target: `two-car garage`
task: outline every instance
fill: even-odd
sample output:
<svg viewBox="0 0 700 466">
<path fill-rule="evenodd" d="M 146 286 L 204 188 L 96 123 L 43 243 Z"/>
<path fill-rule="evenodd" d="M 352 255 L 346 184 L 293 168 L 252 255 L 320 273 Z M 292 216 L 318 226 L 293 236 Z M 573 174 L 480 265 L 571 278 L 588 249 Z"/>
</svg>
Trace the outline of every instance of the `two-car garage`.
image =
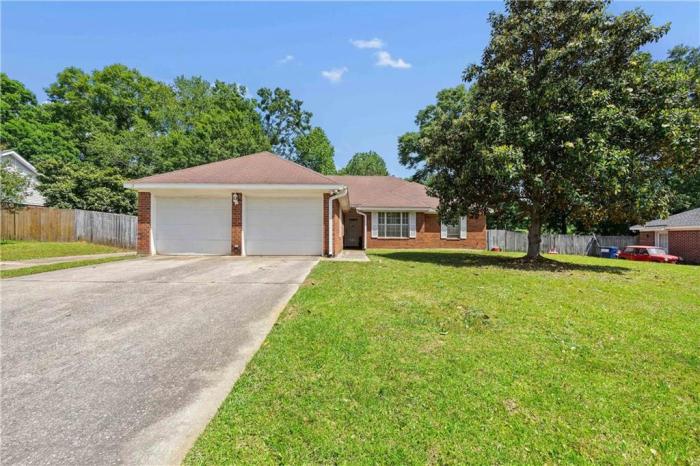
<svg viewBox="0 0 700 466">
<path fill-rule="evenodd" d="M 195 254 L 210 255 L 304 255 L 321 256 L 333 245 L 333 225 L 328 218 L 324 199 L 344 192 L 345 186 L 331 178 L 269 152 L 260 152 L 150 176 L 128 182 L 124 186 L 138 191 L 138 212 L 137 251 L 142 254 L 183 255 Z"/>
<path fill-rule="evenodd" d="M 323 198 L 320 193 L 310 196 L 274 196 L 256 195 L 244 196 L 240 201 L 243 206 L 242 224 L 244 255 L 322 255 L 323 217 Z M 189 254 L 228 255 L 232 253 L 232 201 L 230 193 L 216 197 L 177 197 L 155 196 L 151 201 L 153 241 L 156 254 L 170 255 Z"/>
</svg>

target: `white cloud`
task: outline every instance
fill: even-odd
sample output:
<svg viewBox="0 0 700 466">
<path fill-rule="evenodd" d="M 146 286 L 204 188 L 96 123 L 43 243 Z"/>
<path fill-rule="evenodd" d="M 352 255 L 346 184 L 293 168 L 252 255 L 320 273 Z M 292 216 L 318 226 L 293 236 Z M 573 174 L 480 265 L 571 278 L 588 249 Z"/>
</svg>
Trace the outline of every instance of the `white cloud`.
<svg viewBox="0 0 700 466">
<path fill-rule="evenodd" d="M 334 68 L 330 70 L 324 71 L 321 72 L 321 75 L 332 83 L 336 83 L 340 82 L 344 74 L 349 71 L 347 67 L 343 67 L 339 68 Z"/>
<path fill-rule="evenodd" d="M 411 68 L 411 64 L 406 62 L 401 58 L 395 59 L 391 56 L 389 52 L 385 51 L 380 51 L 376 53 L 377 59 L 376 66 L 387 66 L 392 68 L 405 69 Z"/>
<path fill-rule="evenodd" d="M 289 54 L 283 58 L 279 60 L 278 59 L 278 64 L 286 64 L 294 60 L 295 58 L 293 55 Z"/>
<path fill-rule="evenodd" d="M 381 39 L 377 38 L 366 40 L 350 40 L 350 43 L 357 48 L 364 49 L 380 49 L 384 47 L 385 43 Z"/>
</svg>

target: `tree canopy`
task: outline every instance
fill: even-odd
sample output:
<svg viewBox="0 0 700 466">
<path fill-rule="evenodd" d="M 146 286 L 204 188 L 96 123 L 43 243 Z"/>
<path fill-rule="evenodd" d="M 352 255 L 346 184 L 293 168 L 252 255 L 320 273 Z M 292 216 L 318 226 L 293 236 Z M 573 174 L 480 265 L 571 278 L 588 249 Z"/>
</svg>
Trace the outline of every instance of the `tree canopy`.
<svg viewBox="0 0 700 466">
<path fill-rule="evenodd" d="M 429 181 L 431 167 L 425 163 L 430 154 L 431 147 L 428 143 L 431 139 L 431 135 L 440 131 L 445 124 L 461 117 L 468 107 L 470 91 L 462 84 L 455 87 L 443 89 L 437 93 L 435 104 L 431 104 L 420 110 L 416 116 L 415 121 L 418 131 L 409 132 L 399 137 L 398 146 L 399 162 L 408 168 L 416 170 L 412 177 L 413 181 L 425 183 Z"/>
<path fill-rule="evenodd" d="M 263 129 L 267 135 L 275 153 L 291 160 L 295 159 L 297 155 L 294 140 L 300 136 L 307 134 L 311 129 L 311 122 L 312 113 L 302 109 L 303 101 L 292 98 L 290 90 L 275 88 L 274 91 L 268 88 L 260 88 L 257 93 L 259 97 L 258 106 L 262 116 Z"/>
<path fill-rule="evenodd" d="M 295 162 L 325 175 L 335 174 L 336 170 L 334 160 L 334 148 L 325 133 L 321 128 L 315 127 L 307 134 L 302 134 L 296 137 L 294 143 L 296 154 Z"/>
<path fill-rule="evenodd" d="M 671 197 L 671 173 L 696 170 L 698 162 L 700 115 L 692 100 L 698 87 L 681 65 L 668 61 L 655 63 L 648 54 L 638 52 L 642 46 L 663 37 L 669 26 L 653 26 L 648 15 L 637 9 L 615 17 L 607 12 L 608 1 L 554 2 L 521 2 L 507 0 L 505 13 L 492 13 L 489 18 L 493 33 L 480 64 L 468 66 L 462 78 L 474 84 L 466 109 L 457 118 L 445 119 L 435 131 L 429 131 L 419 145 L 432 178 L 430 190 L 441 199 L 441 216 L 450 217 L 516 208 L 518 215 L 528 223 L 529 258 L 538 258 L 542 226 L 562 214 L 585 225 L 601 221 L 636 221 L 665 213 Z"/>
<path fill-rule="evenodd" d="M 345 175 L 368 176 L 374 175 L 379 176 L 385 176 L 389 174 L 384 160 L 380 155 L 373 151 L 369 151 L 365 152 L 359 152 L 354 155 L 347 164 L 338 174 Z"/>
</svg>

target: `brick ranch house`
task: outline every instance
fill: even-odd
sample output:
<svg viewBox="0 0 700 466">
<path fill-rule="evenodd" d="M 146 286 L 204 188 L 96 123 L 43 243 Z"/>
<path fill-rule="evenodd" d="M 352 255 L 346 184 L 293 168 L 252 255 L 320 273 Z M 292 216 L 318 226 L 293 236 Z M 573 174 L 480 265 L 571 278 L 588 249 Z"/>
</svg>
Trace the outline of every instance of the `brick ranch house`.
<svg viewBox="0 0 700 466">
<path fill-rule="evenodd" d="M 700 207 L 673 215 L 665 219 L 659 219 L 648 222 L 643 225 L 634 225 L 630 230 L 639 232 L 639 244 L 642 245 L 663 247 L 670 254 L 682 257 L 685 262 L 700 263 Z"/>
<path fill-rule="evenodd" d="M 486 245 L 486 226 L 484 217 L 462 219 L 455 225 L 442 225 L 436 213 L 438 199 L 428 196 L 423 185 L 388 176 L 325 176 L 268 152 L 254 154 L 147 177 L 127 182 L 126 187 L 138 190 L 138 228 L 137 251 L 142 254 L 277 255 L 337 255 L 345 248 L 463 248 L 484 249 Z"/>
</svg>

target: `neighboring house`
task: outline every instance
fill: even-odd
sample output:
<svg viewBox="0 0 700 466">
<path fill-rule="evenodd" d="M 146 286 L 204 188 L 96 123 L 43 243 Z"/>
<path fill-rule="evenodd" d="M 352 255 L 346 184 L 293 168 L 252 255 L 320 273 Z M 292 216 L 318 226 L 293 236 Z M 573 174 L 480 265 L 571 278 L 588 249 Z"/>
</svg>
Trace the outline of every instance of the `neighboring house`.
<svg viewBox="0 0 700 466">
<path fill-rule="evenodd" d="M 39 174 L 34 166 L 16 152 L 12 150 L 5 150 L 0 153 L 0 163 L 7 166 L 8 168 L 25 176 L 30 179 L 30 185 L 28 194 L 24 200 L 24 204 L 32 206 L 43 206 L 45 203 L 45 199 L 36 189 L 39 183 L 38 178 Z"/>
<path fill-rule="evenodd" d="M 644 245 L 657 246 L 666 249 L 669 254 L 681 257 L 684 261 L 696 263 L 700 263 L 700 207 L 673 215 L 665 219 L 659 219 L 648 222 L 643 225 L 635 225 L 629 229 L 639 232 L 639 244 Z"/>
<path fill-rule="evenodd" d="M 485 248 L 486 230 L 484 217 L 464 219 L 454 225 L 441 225 L 436 213 L 437 199 L 428 196 L 423 185 L 391 177 L 325 176 L 268 152 L 263 152 L 130 181 L 124 186 L 138 190 L 138 252 L 145 254 L 284 255 L 336 255 L 345 248 Z"/>
</svg>

